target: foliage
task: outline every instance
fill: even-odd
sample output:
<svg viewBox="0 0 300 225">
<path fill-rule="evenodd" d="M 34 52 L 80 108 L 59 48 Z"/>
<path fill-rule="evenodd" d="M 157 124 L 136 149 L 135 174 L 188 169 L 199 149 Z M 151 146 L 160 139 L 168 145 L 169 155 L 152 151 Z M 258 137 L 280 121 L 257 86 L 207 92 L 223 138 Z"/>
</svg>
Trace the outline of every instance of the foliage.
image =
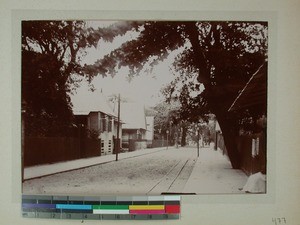
<svg viewBox="0 0 300 225">
<path fill-rule="evenodd" d="M 215 107 L 227 108 L 236 96 L 238 92 L 245 84 L 258 67 L 265 61 L 267 54 L 267 24 L 263 22 L 199 22 L 193 21 L 189 22 L 147 21 L 136 29 L 140 31 L 140 36 L 136 39 L 126 42 L 119 48 L 113 51 L 102 59 L 98 60 L 94 65 L 87 66 L 87 72 L 94 76 L 97 72 L 103 75 L 114 75 L 116 69 L 125 66 L 130 68 L 130 76 L 137 75 L 145 65 L 155 66 L 158 61 L 166 58 L 169 53 L 182 47 L 184 50 L 179 53 L 174 63 L 174 69 L 177 74 L 172 83 L 168 86 L 164 92 L 167 98 L 176 98 L 180 100 L 183 110 L 181 114 L 188 119 L 193 118 L 195 113 L 206 114 L 213 111 Z M 201 84 L 204 85 L 204 91 L 200 90 Z"/>
<path fill-rule="evenodd" d="M 170 128 L 175 128 L 172 125 L 176 124 L 178 114 L 177 113 L 179 108 L 179 104 L 175 102 L 171 104 L 165 103 L 166 102 L 162 102 L 158 104 L 152 109 L 157 113 L 155 113 L 154 122 L 154 130 L 156 134 L 164 135 L 167 133 L 167 129 L 170 132 L 170 136 L 173 137 L 174 135 L 174 130 L 170 130 Z"/>
<path fill-rule="evenodd" d="M 67 77 L 63 75 L 59 68 L 63 65 L 52 57 L 38 53 L 26 51 L 23 51 L 22 56 L 22 90 L 23 110 L 25 110 L 25 118 L 26 135 L 41 135 L 56 136 L 66 132 L 69 130 L 72 118 L 70 99 L 66 91 L 66 81 Z M 47 60 L 47 64 L 43 63 Z"/>
<path fill-rule="evenodd" d="M 154 130 L 157 137 L 158 138 L 164 137 L 169 134 L 169 140 L 176 140 L 177 144 L 178 143 L 180 142 L 181 146 L 185 146 L 186 144 L 186 139 L 187 131 L 191 123 L 186 120 L 181 119 L 180 109 L 180 105 L 179 101 L 172 101 L 170 102 L 162 102 L 158 104 L 154 107 L 155 112 L 156 111 L 154 119 Z M 168 134 L 166 133 L 169 132 Z"/>
<path fill-rule="evenodd" d="M 96 47 L 101 37 L 104 41 L 112 41 L 116 35 L 122 35 L 133 28 L 136 23 L 118 23 L 105 28 L 100 28 L 96 30 L 87 26 L 85 22 L 81 21 L 24 21 L 22 24 L 22 108 L 25 113 L 24 115 L 26 131 L 26 135 L 43 136 L 55 136 L 66 135 L 69 129 L 72 125 L 72 117 L 71 104 L 69 95 L 72 91 L 71 87 L 78 87 L 79 77 L 84 77 L 90 81 L 94 77 L 83 74 L 81 62 L 86 48 Z"/>
<path fill-rule="evenodd" d="M 152 66 L 156 65 L 158 61 L 165 59 L 169 53 L 176 50 L 183 49 L 178 55 L 174 63 L 174 70 L 176 75 L 173 81 L 164 92 L 168 100 L 175 98 L 181 102 L 180 119 L 194 121 L 209 113 L 215 114 L 223 132 L 225 142 L 233 167 L 237 169 L 239 160 L 237 149 L 233 141 L 236 134 L 234 123 L 236 123 L 235 117 L 228 112 L 228 108 L 254 72 L 267 61 L 267 23 L 263 22 L 216 21 L 212 22 L 190 21 L 147 21 L 135 29 L 140 32 L 139 37 L 125 43 L 119 48 L 113 51 L 102 59 L 98 60 L 95 64 L 87 67 L 87 72 L 92 71 L 91 75 L 98 73 L 105 75 L 113 75 L 117 68 L 128 66 L 130 70 L 130 76 L 136 75 L 147 65 Z"/>
</svg>

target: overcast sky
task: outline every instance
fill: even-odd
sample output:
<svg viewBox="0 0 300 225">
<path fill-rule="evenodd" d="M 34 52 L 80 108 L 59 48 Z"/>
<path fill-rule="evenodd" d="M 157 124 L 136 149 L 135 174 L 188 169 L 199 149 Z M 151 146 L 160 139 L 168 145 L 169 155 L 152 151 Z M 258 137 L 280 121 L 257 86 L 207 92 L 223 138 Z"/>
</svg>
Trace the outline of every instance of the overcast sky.
<svg viewBox="0 0 300 225">
<path fill-rule="evenodd" d="M 125 68 L 121 68 L 114 77 L 103 77 L 101 76 L 95 77 L 92 83 L 96 90 L 94 93 L 91 92 L 86 81 L 81 82 L 81 86 L 77 90 L 77 94 L 71 96 L 72 101 L 75 110 L 80 110 L 81 101 L 86 101 L 87 98 L 92 98 L 101 91 L 107 96 L 120 93 L 122 97 L 150 106 L 152 106 L 163 100 L 160 90 L 163 86 L 169 83 L 174 78 L 169 69 L 176 53 L 173 53 L 164 61 L 156 66 L 151 73 L 141 72 L 141 74 L 133 79 L 129 83 L 126 78 L 128 74 L 128 70 Z M 86 56 L 83 59 L 82 63 L 91 64 L 100 59 L 114 49 L 120 46 L 124 42 L 137 37 L 137 33 L 131 32 L 122 37 L 118 37 L 111 43 L 100 41 L 97 48 L 88 49 Z M 100 23 L 102 22 L 93 22 L 92 24 L 95 29 L 98 23 L 101 26 L 109 25 L 111 22 Z"/>
</svg>

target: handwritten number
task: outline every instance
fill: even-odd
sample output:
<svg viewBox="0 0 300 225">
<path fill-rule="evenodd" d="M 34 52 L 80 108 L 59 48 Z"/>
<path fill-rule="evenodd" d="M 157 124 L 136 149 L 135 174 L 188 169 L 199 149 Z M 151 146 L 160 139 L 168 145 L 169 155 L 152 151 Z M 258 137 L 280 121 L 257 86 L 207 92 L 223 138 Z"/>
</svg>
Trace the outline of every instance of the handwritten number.
<svg viewBox="0 0 300 225">
<path fill-rule="evenodd" d="M 287 224 L 287 221 L 285 217 L 279 217 L 275 218 L 272 218 L 272 222 L 276 225 L 285 224 Z"/>
</svg>

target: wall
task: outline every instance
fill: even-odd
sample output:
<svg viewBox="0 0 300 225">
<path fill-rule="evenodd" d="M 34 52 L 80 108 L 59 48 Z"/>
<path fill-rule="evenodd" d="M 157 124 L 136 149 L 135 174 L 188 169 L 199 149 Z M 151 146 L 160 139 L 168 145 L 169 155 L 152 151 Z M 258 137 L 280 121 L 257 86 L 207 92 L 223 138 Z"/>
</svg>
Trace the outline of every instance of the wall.
<svg viewBox="0 0 300 225">
<path fill-rule="evenodd" d="M 105 131 L 100 134 L 101 144 L 101 154 L 103 155 L 112 154 L 113 152 L 113 136 L 112 132 L 109 132 Z"/>
<path fill-rule="evenodd" d="M 128 145 L 128 149 L 129 151 L 133 151 L 141 149 L 146 149 L 147 147 L 147 140 L 141 140 L 129 139 Z"/>
<path fill-rule="evenodd" d="M 152 115 L 151 117 L 147 116 L 146 119 L 146 130 L 147 128 L 145 139 L 146 139 L 150 141 L 152 141 L 154 137 L 154 118 Z"/>
<path fill-rule="evenodd" d="M 52 163 L 71 160 L 96 156 L 100 156 L 100 140 L 86 139 L 73 138 L 59 137 L 25 137 L 24 154 L 24 167 L 29 166 Z"/>
</svg>

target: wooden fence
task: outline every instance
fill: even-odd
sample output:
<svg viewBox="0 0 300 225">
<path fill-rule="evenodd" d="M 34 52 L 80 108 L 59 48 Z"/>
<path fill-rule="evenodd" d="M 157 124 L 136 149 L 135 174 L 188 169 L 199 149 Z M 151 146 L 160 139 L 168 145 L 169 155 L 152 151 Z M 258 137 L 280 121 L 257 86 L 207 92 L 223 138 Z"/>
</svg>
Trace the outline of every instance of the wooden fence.
<svg viewBox="0 0 300 225">
<path fill-rule="evenodd" d="M 259 172 L 260 171 L 265 170 L 266 164 L 266 138 L 262 132 L 258 134 L 246 135 L 242 135 L 240 136 L 235 140 L 237 147 L 240 160 L 241 169 L 248 175 Z M 222 150 L 223 154 L 228 155 L 227 152 L 223 137 L 221 133 L 216 133 L 215 148 L 219 148 Z M 256 148 L 257 152 L 253 154 L 253 148 Z"/>
<path fill-rule="evenodd" d="M 241 164 L 241 169 L 248 175 L 259 172 L 260 171 L 264 171 L 266 168 L 266 138 L 262 133 L 260 134 L 247 135 L 239 136 L 237 140 L 237 145 L 240 156 Z M 257 152 L 252 152 L 255 150 Z"/>
<path fill-rule="evenodd" d="M 25 167 L 43 164 L 55 163 L 58 162 L 90 157 L 99 156 L 101 155 L 100 146 L 101 141 L 92 139 L 85 139 L 61 137 L 25 137 L 24 144 L 24 165 Z"/>
</svg>

